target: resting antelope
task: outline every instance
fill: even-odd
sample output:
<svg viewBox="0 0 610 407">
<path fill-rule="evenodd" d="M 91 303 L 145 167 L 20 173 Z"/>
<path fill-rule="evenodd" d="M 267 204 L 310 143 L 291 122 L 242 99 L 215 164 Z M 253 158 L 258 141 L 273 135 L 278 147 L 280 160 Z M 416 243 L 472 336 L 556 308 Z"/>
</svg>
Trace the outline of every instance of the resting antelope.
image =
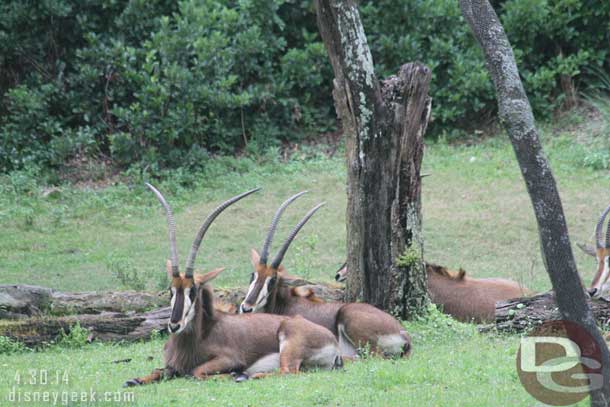
<svg viewBox="0 0 610 407">
<path fill-rule="evenodd" d="M 167 263 L 167 272 L 171 279 L 171 314 L 168 326 L 170 337 L 164 348 L 165 369 L 156 369 L 151 375 L 129 380 L 124 385 L 129 386 L 149 383 L 165 378 L 189 375 L 200 379 L 219 374 L 240 373 L 240 378 L 262 376 L 279 367 L 282 373 L 297 373 L 301 367 L 315 366 L 325 368 L 341 367 L 342 362 L 337 341 L 330 331 L 302 319 L 263 314 L 249 315 L 228 314 L 214 310 L 213 291 L 207 284 L 223 270 L 217 269 L 204 275 L 194 274 L 195 258 L 203 238 L 214 219 L 227 207 L 258 190 L 251 190 L 228 200 L 218 207 L 208 216 L 199 230 L 192 245 L 184 273 L 179 273 L 176 243 L 175 224 L 171 209 L 162 194 L 152 186 L 147 184 L 157 197 L 166 211 L 169 233 L 171 258 Z"/>
<path fill-rule="evenodd" d="M 251 259 L 254 269 L 247 295 L 240 307 L 240 313 L 263 312 L 290 316 L 299 315 L 330 330 L 337 336 L 343 357 L 355 357 L 358 347 L 367 346 L 372 352 L 387 356 L 408 355 L 411 347 L 411 339 L 399 322 L 388 314 L 368 304 L 358 303 L 324 302 L 314 296 L 312 292 L 303 293 L 297 288 L 290 288 L 285 280 L 285 270 L 281 263 L 290 245 L 303 226 L 323 204 L 314 207 L 292 230 L 269 266 L 268 261 L 269 249 L 281 215 L 288 205 L 305 192 L 301 192 L 286 200 L 275 213 L 260 254 L 254 248 L 251 253 Z"/>
<path fill-rule="evenodd" d="M 495 320 L 495 302 L 531 295 L 530 291 L 511 280 L 499 278 L 493 278 L 477 279 L 466 276 L 466 272 L 462 269 L 457 272 L 453 272 L 444 267 L 429 263 L 425 263 L 427 273 L 428 293 L 432 303 L 441 306 L 442 311 L 463 322 L 491 322 Z M 341 282 L 347 278 L 348 270 L 344 263 L 336 273 L 335 280 Z"/>
<path fill-rule="evenodd" d="M 602 233 L 603 225 L 607 216 L 610 211 L 609 205 L 602 213 L 595 227 L 595 237 L 596 247 L 594 248 L 587 245 L 577 244 L 584 252 L 596 258 L 597 262 L 597 271 L 592 282 L 591 286 L 588 291 L 592 298 L 599 298 L 606 295 L 610 292 L 610 284 L 609 280 L 610 276 L 610 222 L 606 229 L 606 233 L 604 239 L 602 239 Z"/>
</svg>

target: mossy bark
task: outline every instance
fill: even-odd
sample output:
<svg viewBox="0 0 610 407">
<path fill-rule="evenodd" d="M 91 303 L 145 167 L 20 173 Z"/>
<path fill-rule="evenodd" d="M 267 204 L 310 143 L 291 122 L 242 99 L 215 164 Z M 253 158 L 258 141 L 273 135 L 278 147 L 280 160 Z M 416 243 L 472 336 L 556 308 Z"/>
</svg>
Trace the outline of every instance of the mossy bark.
<svg viewBox="0 0 610 407">
<path fill-rule="evenodd" d="M 426 275 L 423 260 L 423 241 L 421 231 L 421 187 L 420 170 L 423 153 L 423 138 L 430 114 L 431 102 L 428 92 L 431 70 L 419 63 L 404 64 L 397 74 L 380 82 L 375 76 L 372 58 L 355 1 L 316 0 L 317 22 L 335 74 L 333 95 L 338 116 L 341 120 L 346 140 L 348 179 L 347 231 L 348 275 L 345 300 L 350 301 L 365 301 L 403 318 L 421 310 L 427 304 Z M 410 264 L 398 265 L 398 258 L 406 251 L 415 251 L 418 259 Z"/>
</svg>

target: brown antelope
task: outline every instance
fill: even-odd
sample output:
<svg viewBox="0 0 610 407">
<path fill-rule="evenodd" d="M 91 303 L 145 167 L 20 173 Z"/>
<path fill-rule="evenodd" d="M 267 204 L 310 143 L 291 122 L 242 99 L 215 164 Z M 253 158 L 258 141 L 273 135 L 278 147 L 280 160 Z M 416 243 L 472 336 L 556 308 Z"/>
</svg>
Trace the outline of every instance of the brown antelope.
<svg viewBox="0 0 610 407">
<path fill-rule="evenodd" d="M 442 311 L 463 322 L 491 322 L 495 320 L 495 302 L 531 295 L 530 291 L 511 280 L 499 278 L 493 278 L 477 279 L 466 276 L 466 272 L 462 269 L 457 272 L 450 271 L 444 267 L 429 263 L 425 263 L 427 273 L 428 293 L 432 303 L 441 306 Z M 348 270 L 345 263 L 336 273 L 335 280 L 341 282 L 347 278 Z"/>
<path fill-rule="evenodd" d="M 399 322 L 388 314 L 368 304 L 358 303 L 325 302 L 315 297 L 311 291 L 304 293 L 298 288 L 291 288 L 285 280 L 285 270 L 281 263 L 290 245 L 303 226 L 323 204 L 318 205 L 308 212 L 290 233 L 270 265 L 268 265 L 269 249 L 281 215 L 288 205 L 305 192 L 293 196 L 284 202 L 276 212 L 268 232 L 260 255 L 255 249 L 251 250 L 251 259 L 254 269 L 247 295 L 240 307 L 240 313 L 264 312 L 274 314 L 293 316 L 300 315 L 306 319 L 330 330 L 337 336 L 343 357 L 355 358 L 359 347 L 368 346 L 371 352 L 387 356 L 408 355 L 411 347 L 411 339 Z"/>
<path fill-rule="evenodd" d="M 168 326 L 170 337 L 164 348 L 165 369 L 157 369 L 150 375 L 129 380 L 124 385 L 131 386 L 150 383 L 161 379 L 189 375 L 199 379 L 205 379 L 212 375 L 239 373 L 238 379 L 262 376 L 279 367 L 282 373 L 296 373 L 302 367 L 316 366 L 323 368 L 333 368 L 342 366 L 338 342 L 330 331 L 302 319 L 263 314 L 248 315 L 230 314 L 215 310 L 212 289 L 206 284 L 216 277 L 223 269 L 218 269 L 204 275 L 194 274 L 195 258 L 203 238 L 214 219 L 230 205 L 259 190 L 255 189 L 237 196 L 223 203 L 208 216 L 199 230 L 191 248 L 184 274 L 179 272 L 174 219 L 170 207 L 161 193 L 152 186 L 147 184 L 157 197 L 165 209 L 168 221 L 171 258 L 167 264 L 167 272 L 171 279 L 171 314 Z"/>
<path fill-rule="evenodd" d="M 608 224 L 604 239 L 602 239 L 602 233 L 603 225 L 607 216 L 610 211 L 609 205 L 602 213 L 595 227 L 595 240 L 596 246 L 595 248 L 582 244 L 578 244 L 578 247 L 586 253 L 596 258 L 597 262 L 597 271 L 590 287 L 588 291 L 592 298 L 599 298 L 606 295 L 610 292 L 610 284 L 609 280 L 610 274 L 610 266 L 609 262 L 610 252 L 610 223 Z"/>
</svg>

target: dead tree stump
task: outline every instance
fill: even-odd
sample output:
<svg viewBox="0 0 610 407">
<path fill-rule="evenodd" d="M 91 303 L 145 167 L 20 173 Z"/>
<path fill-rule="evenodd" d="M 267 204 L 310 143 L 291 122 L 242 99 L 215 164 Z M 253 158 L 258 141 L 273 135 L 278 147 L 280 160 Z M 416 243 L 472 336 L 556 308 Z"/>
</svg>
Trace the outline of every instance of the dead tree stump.
<svg viewBox="0 0 610 407">
<path fill-rule="evenodd" d="M 423 259 L 423 242 L 421 230 L 421 189 L 420 170 L 423 153 L 423 138 L 430 114 L 431 102 L 428 92 L 431 71 L 419 62 L 402 65 L 397 75 L 380 82 L 375 75 L 372 58 L 355 0 L 316 0 L 317 21 L 335 75 L 333 97 L 346 139 L 348 178 L 347 228 L 348 276 L 345 296 L 347 301 L 365 301 L 404 319 L 427 304 L 426 275 Z"/>
</svg>

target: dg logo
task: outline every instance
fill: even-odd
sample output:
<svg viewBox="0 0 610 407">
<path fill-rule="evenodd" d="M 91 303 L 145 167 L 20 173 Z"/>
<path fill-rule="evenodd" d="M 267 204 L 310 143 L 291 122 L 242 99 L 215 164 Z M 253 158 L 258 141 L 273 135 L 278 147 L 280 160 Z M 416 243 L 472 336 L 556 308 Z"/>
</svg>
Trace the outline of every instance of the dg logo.
<svg viewBox="0 0 610 407">
<path fill-rule="evenodd" d="M 598 389 L 603 387 L 603 377 L 601 371 L 601 350 L 591 335 L 581 325 L 568 321 L 558 320 L 544 323 L 522 338 L 517 356 L 517 370 L 521 382 L 528 393 L 538 400 L 548 405 L 561 406 L 575 404 L 588 396 L 591 389 Z"/>
</svg>

